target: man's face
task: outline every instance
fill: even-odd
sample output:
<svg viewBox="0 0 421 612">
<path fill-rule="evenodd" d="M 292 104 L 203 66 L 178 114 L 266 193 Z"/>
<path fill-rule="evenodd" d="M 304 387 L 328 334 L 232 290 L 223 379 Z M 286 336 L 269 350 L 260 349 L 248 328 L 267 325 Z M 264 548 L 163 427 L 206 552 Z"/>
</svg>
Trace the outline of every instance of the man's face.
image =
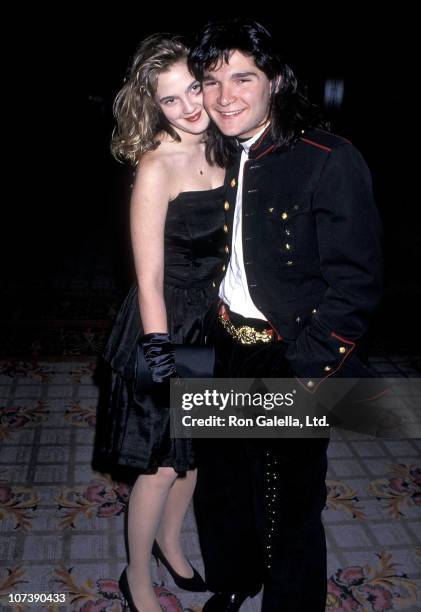
<svg viewBox="0 0 421 612">
<path fill-rule="evenodd" d="M 228 63 L 222 61 L 212 70 L 205 70 L 203 84 L 203 99 L 205 107 L 209 115 L 224 135 L 250 138 L 260 131 L 268 120 L 271 89 L 271 83 L 265 74 L 256 65 L 253 58 L 235 50 L 231 55 Z"/>
</svg>

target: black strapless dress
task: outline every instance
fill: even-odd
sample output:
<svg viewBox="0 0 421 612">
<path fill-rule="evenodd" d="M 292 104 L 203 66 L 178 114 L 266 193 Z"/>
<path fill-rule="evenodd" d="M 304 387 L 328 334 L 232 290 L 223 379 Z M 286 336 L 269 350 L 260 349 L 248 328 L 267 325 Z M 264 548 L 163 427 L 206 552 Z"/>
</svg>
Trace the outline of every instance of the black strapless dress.
<svg viewBox="0 0 421 612">
<path fill-rule="evenodd" d="M 152 396 L 136 393 L 135 377 L 138 340 L 143 333 L 139 313 L 137 284 L 130 289 L 118 314 L 103 355 L 111 367 L 111 385 L 99 414 L 97 434 L 100 429 L 98 452 L 102 462 L 112 466 L 131 468 L 140 473 L 155 473 L 160 466 L 172 467 L 179 473 L 196 467 L 191 439 L 171 439 L 169 435 L 169 407 L 157 406 Z M 222 271 L 224 240 L 224 186 L 211 190 L 182 193 L 169 204 L 164 233 L 164 294 L 167 312 L 169 334 L 174 343 L 203 344 L 208 333 Z"/>
</svg>

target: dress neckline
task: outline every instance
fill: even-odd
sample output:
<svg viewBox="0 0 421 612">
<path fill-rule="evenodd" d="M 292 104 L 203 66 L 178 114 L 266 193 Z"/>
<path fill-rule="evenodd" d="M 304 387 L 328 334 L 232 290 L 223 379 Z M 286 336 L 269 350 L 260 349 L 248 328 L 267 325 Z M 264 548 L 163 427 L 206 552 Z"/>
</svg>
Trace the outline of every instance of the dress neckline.
<svg viewBox="0 0 421 612">
<path fill-rule="evenodd" d="M 226 184 L 224 184 L 220 186 L 212 189 L 204 190 L 193 190 L 183 191 L 178 194 L 174 199 L 170 200 L 169 204 L 175 201 L 184 195 L 197 194 L 214 193 L 224 188 Z"/>
</svg>

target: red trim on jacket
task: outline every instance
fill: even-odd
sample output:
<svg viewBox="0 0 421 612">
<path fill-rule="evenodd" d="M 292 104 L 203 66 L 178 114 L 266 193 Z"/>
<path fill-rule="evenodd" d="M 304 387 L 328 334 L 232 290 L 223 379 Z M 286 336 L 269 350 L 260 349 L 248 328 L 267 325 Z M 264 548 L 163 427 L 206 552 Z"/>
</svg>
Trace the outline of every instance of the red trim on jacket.
<svg viewBox="0 0 421 612">
<path fill-rule="evenodd" d="M 257 148 L 261 143 L 264 138 L 268 132 L 270 128 L 270 123 L 265 129 L 257 141 L 251 145 L 250 150 L 253 150 Z"/>
<path fill-rule="evenodd" d="M 326 146 L 320 144 L 314 141 L 301 137 L 300 136 L 300 140 L 323 150 L 324 150 L 331 153 L 332 149 Z"/>
<path fill-rule="evenodd" d="M 275 148 L 275 145 L 273 144 L 264 151 L 257 156 L 255 157 L 253 161 L 260 159 L 263 156 L 268 153 Z"/>
<path fill-rule="evenodd" d="M 319 379 L 319 381 L 313 388 L 309 388 L 306 384 L 301 381 L 304 380 L 310 380 L 308 379 L 302 379 L 295 377 L 296 379 L 301 385 L 304 389 L 310 393 L 315 393 L 321 383 L 334 374 L 339 371 L 343 364 L 345 360 L 351 353 L 355 349 L 356 345 L 353 341 L 348 340 L 338 335 L 335 332 L 331 332 L 331 336 L 334 337 L 344 343 L 352 345 L 350 349 L 345 353 L 338 366 L 338 367 L 327 374 L 323 377 Z"/>
<path fill-rule="evenodd" d="M 331 335 L 332 336 L 342 341 L 343 342 L 350 344 L 354 347 L 356 346 L 355 342 L 352 341 L 344 338 L 340 336 L 334 332 L 332 330 Z"/>
</svg>

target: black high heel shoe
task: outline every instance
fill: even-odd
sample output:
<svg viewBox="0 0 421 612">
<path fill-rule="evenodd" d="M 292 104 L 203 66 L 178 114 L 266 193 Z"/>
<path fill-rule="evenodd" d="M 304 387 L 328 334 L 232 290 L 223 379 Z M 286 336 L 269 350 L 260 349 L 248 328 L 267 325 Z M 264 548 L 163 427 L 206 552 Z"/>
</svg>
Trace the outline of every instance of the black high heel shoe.
<svg viewBox="0 0 421 612">
<path fill-rule="evenodd" d="M 179 575 L 173 568 L 161 550 L 156 540 L 155 539 L 152 549 L 152 555 L 154 556 L 158 566 L 160 560 L 172 577 L 176 585 L 183 590 L 194 592 L 205 592 L 207 589 L 206 585 L 203 579 L 193 566 L 190 564 L 194 573 L 190 579 Z"/>
<path fill-rule="evenodd" d="M 140 612 L 140 611 L 135 604 L 132 596 L 128 582 L 127 575 L 127 566 L 123 571 L 119 579 L 119 588 L 125 600 L 125 609 L 129 608 L 130 612 Z"/>
</svg>

